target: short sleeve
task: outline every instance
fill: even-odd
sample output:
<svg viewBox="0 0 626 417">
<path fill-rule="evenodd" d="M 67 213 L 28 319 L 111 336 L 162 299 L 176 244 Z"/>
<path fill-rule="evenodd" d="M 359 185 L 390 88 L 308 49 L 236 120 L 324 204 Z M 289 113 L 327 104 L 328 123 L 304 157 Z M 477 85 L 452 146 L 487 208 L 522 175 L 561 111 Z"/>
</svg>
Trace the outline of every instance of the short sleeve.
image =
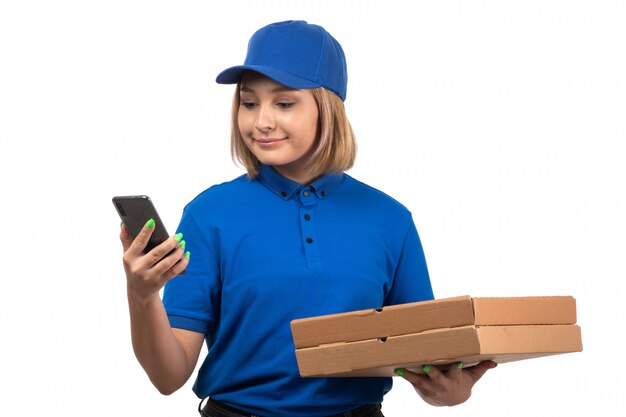
<svg viewBox="0 0 626 417">
<path fill-rule="evenodd" d="M 167 283 L 164 290 L 163 301 L 171 326 L 206 334 L 210 341 L 220 310 L 220 299 L 221 287 L 219 267 L 219 259 L 216 254 L 218 246 L 211 229 L 208 225 L 199 225 L 190 210 L 186 207 L 177 231 L 183 234 L 183 239 L 186 243 L 186 250 L 191 251 L 190 260 L 185 273 L 174 278 Z"/>
<path fill-rule="evenodd" d="M 404 238 L 393 279 L 391 288 L 385 299 L 384 305 L 391 305 L 430 300 L 434 298 L 433 292 L 426 263 L 425 257 L 421 242 L 415 225 L 410 215 L 406 234 Z"/>
</svg>

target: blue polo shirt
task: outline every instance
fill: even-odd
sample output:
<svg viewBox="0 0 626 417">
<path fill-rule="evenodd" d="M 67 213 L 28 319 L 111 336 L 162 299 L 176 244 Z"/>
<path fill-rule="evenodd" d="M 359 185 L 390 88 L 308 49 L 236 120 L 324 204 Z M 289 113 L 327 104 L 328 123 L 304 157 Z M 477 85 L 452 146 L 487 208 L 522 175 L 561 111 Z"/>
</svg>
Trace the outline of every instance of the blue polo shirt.
<svg viewBox="0 0 626 417">
<path fill-rule="evenodd" d="M 250 181 L 246 176 L 207 189 L 185 207 L 178 231 L 182 232 L 192 255 L 186 274 L 168 281 L 164 291 L 164 304 L 172 327 L 204 333 L 209 352 L 200 369 L 193 390 L 201 398 L 208 396 L 244 411 L 264 416 L 325 416 L 381 401 L 392 385 L 391 378 L 300 378 L 289 323 L 294 319 L 431 299 L 433 295 L 423 252 L 411 214 L 404 206 L 385 194 L 344 174 L 324 175 L 306 186 L 287 179 L 270 166 L 261 165 L 259 178 Z"/>
</svg>

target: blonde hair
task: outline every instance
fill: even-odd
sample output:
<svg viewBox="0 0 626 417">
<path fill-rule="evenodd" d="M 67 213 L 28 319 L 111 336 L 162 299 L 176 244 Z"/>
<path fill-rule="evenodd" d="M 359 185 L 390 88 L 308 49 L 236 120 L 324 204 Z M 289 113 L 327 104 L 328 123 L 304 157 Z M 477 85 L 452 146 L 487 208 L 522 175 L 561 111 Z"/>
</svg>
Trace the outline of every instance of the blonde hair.
<svg viewBox="0 0 626 417">
<path fill-rule="evenodd" d="M 311 89 L 318 108 L 318 137 L 315 144 L 316 148 L 311 158 L 311 162 L 308 168 L 309 174 L 314 178 L 327 173 L 339 173 L 350 169 L 353 165 L 356 158 L 357 146 L 355 136 L 348 120 L 343 102 L 340 97 L 321 86 L 320 88 Z M 257 178 L 259 171 L 259 161 L 246 145 L 238 127 L 238 114 L 240 107 L 240 88 L 241 82 L 238 82 L 233 99 L 231 117 L 231 155 L 234 162 L 240 163 L 245 167 L 249 179 Z"/>
</svg>

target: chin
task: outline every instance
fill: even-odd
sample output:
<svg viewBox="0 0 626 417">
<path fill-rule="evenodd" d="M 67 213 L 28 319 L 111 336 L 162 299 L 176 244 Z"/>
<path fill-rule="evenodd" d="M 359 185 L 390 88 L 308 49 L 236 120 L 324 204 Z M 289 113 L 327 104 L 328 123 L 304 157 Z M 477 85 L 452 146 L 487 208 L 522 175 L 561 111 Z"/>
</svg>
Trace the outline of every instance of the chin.
<svg viewBox="0 0 626 417">
<path fill-rule="evenodd" d="M 288 163 L 290 161 L 285 161 L 281 158 L 274 157 L 265 155 L 255 155 L 259 161 L 261 163 L 267 165 L 274 166 L 278 166 L 283 165 Z"/>
</svg>

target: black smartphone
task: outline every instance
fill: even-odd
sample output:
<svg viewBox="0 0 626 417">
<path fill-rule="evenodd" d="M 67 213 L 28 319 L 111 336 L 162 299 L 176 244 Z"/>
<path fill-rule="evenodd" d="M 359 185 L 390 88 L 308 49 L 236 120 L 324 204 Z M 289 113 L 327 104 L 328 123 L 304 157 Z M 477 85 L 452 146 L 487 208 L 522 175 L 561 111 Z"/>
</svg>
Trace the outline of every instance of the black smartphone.
<svg viewBox="0 0 626 417">
<path fill-rule="evenodd" d="M 148 196 L 144 195 L 136 196 L 115 196 L 112 200 L 116 209 L 132 238 L 135 239 L 143 227 L 150 219 L 154 219 L 155 223 L 155 229 L 143 253 L 147 253 L 152 249 L 169 238 L 169 235 L 152 202 Z"/>
</svg>

